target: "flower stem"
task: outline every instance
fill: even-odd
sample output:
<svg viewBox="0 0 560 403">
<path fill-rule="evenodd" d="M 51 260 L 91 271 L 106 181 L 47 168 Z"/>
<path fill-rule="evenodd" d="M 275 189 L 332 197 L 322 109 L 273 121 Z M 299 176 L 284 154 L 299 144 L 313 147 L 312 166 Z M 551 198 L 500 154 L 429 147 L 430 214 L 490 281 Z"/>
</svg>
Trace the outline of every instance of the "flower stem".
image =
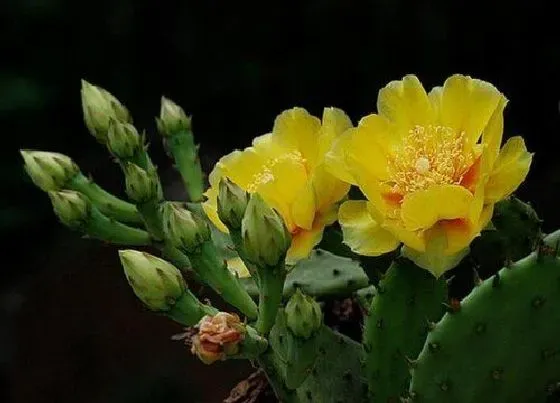
<svg viewBox="0 0 560 403">
<path fill-rule="evenodd" d="M 227 302 L 236 307 L 245 315 L 251 319 L 257 318 L 257 306 L 243 287 L 238 278 L 229 271 L 225 262 L 220 260 L 218 252 L 214 244 L 210 241 L 205 241 L 196 251 L 184 251 L 187 255 L 192 265 L 193 270 L 197 273 L 202 281 L 207 284 Z"/>
<path fill-rule="evenodd" d="M 84 225 L 83 230 L 88 236 L 108 242 L 123 245 L 130 245 L 141 246 L 150 245 L 151 241 L 150 235 L 146 231 L 139 229 L 130 227 L 113 219 L 106 216 L 93 206 L 92 207 L 88 219 Z"/>
<path fill-rule="evenodd" d="M 264 269 L 259 271 L 259 292 L 258 319 L 256 324 L 256 328 L 259 333 L 266 336 L 270 331 L 276 320 L 276 316 L 281 305 L 282 299 L 284 282 L 286 277 L 286 272 L 283 259 L 277 267 Z"/>
<path fill-rule="evenodd" d="M 147 229 L 150 234 L 156 241 L 160 241 L 164 239 L 163 223 L 160 211 L 160 202 L 155 200 L 150 200 L 150 201 L 137 205 L 137 208 L 141 215 L 143 221 Z"/>
<path fill-rule="evenodd" d="M 142 223 L 142 219 L 136 208 L 133 204 L 127 202 L 120 199 L 103 189 L 81 173 L 77 173 L 68 183 L 68 188 L 81 193 L 88 197 L 99 210 L 106 215 L 119 221 L 130 223 Z"/>
<path fill-rule="evenodd" d="M 199 160 L 197 147 L 194 142 L 193 132 L 186 130 L 182 130 L 173 134 L 166 138 L 167 144 L 175 162 L 176 167 L 182 178 L 189 197 L 191 202 L 199 202 L 203 200 L 204 184 L 203 174 Z"/>
<path fill-rule="evenodd" d="M 179 323 L 185 326 L 193 326 L 197 324 L 204 315 L 214 315 L 219 312 L 216 308 L 203 304 L 187 289 L 184 294 L 180 297 L 169 311 L 165 313 L 166 316 Z"/>
</svg>

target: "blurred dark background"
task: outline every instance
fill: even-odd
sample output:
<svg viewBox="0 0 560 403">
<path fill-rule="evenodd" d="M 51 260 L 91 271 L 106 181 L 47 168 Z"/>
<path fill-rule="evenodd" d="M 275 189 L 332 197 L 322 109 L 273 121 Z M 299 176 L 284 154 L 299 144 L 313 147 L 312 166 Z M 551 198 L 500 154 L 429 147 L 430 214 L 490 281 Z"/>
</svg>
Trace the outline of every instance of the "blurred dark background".
<svg viewBox="0 0 560 403">
<path fill-rule="evenodd" d="M 82 239 L 57 223 L 46 195 L 35 188 L 24 174 L 18 149 L 30 148 L 61 152 L 72 156 L 82 168 L 110 190 L 122 196 L 123 183 L 117 167 L 83 127 L 80 105 L 80 82 L 82 78 L 108 89 L 130 109 L 138 127 L 147 129 L 152 154 L 161 171 L 170 198 L 184 195 L 155 130 L 154 117 L 158 114 L 161 94 L 171 98 L 192 114 L 195 133 L 201 145 L 203 163 L 208 171 L 217 158 L 234 148 L 246 146 L 253 137 L 270 131 L 274 117 L 282 110 L 297 105 L 319 115 L 325 105 L 344 108 L 354 120 L 374 110 L 378 89 L 408 73 L 416 73 L 427 88 L 440 84 L 452 73 L 464 73 L 492 82 L 511 100 L 506 111 L 506 136 L 522 133 L 535 156 L 532 171 L 517 196 L 532 202 L 548 230 L 560 227 L 560 213 L 557 200 L 560 168 L 556 138 L 560 135 L 560 57 L 557 15 L 546 1 L 431 2 L 395 0 L 365 1 L 330 0 L 271 2 L 96 0 L 3 0 L 0 4 L 0 88 L 1 176 L 0 227 L 3 253 L 0 268 L 0 401 L 24 403 L 47 402 L 220 402 L 234 384 L 250 373 L 249 365 L 234 362 L 205 366 L 196 361 L 182 344 L 169 338 L 183 329 L 165 319 L 146 312 L 129 289 L 119 265 L 115 247 Z"/>
</svg>

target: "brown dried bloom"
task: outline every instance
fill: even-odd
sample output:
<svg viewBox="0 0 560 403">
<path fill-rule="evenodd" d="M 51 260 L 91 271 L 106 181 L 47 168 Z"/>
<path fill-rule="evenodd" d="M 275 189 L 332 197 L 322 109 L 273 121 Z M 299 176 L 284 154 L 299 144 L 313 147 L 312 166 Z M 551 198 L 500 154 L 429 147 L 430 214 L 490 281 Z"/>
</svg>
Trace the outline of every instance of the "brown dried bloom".
<svg viewBox="0 0 560 403">
<path fill-rule="evenodd" d="M 198 331 L 191 339 L 192 345 L 191 352 L 199 357 L 202 362 L 209 364 L 219 360 L 223 360 L 229 355 L 237 354 L 239 350 L 239 343 L 243 340 L 245 331 L 244 327 L 237 315 L 224 312 L 220 312 L 213 316 L 206 315 L 202 318 L 197 326 Z"/>
</svg>

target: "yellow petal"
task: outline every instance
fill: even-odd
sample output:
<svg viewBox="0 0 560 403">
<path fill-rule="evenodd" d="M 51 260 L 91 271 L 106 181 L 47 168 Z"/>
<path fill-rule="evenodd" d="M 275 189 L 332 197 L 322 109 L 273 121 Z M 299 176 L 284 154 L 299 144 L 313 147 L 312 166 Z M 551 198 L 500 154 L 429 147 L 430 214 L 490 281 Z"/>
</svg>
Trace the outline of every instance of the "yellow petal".
<svg viewBox="0 0 560 403">
<path fill-rule="evenodd" d="M 375 137 L 368 127 L 360 126 L 358 128 L 350 129 L 350 142 L 347 146 L 346 161 L 348 168 L 353 176 L 355 177 L 357 170 L 361 170 L 360 176 L 365 176 L 381 180 L 385 180 L 389 179 L 388 157 L 382 146 L 377 142 Z"/>
<path fill-rule="evenodd" d="M 313 167 L 317 161 L 317 144 L 319 132 L 321 128 L 321 123 L 319 119 L 309 114 L 305 109 L 296 107 L 281 113 L 275 120 L 273 131 L 273 136 L 277 138 L 279 143 L 291 149 L 298 150 L 308 162 L 309 165 Z"/>
<path fill-rule="evenodd" d="M 202 203 L 203 210 L 210 221 L 221 231 L 227 233 L 229 232 L 227 228 L 221 221 L 218 216 L 217 211 L 217 193 L 218 195 L 217 187 L 210 187 L 205 193 L 207 200 Z"/>
<path fill-rule="evenodd" d="M 515 191 L 528 174 L 532 159 L 532 153 L 528 152 L 523 138 L 517 136 L 509 139 L 502 149 L 497 158 L 492 171 L 485 188 L 485 203 L 494 203 L 505 198 Z"/>
<path fill-rule="evenodd" d="M 418 251 L 424 251 L 426 246 L 424 234 L 422 231 L 410 231 L 405 228 L 403 223 L 399 220 L 392 219 L 388 219 L 383 222 L 383 227 L 390 231 L 398 240 L 408 247 L 412 248 Z"/>
<path fill-rule="evenodd" d="M 396 249 L 399 243 L 392 233 L 383 228 L 373 219 L 369 213 L 366 201 L 351 200 L 343 203 L 339 210 L 339 221 L 343 230 L 344 242 L 347 245 L 356 253 L 367 256 L 377 256 Z"/>
<path fill-rule="evenodd" d="M 315 246 L 321 241 L 324 229 L 324 225 L 317 222 L 311 230 L 302 230 L 292 235 L 292 243 L 287 253 L 286 259 L 286 263 L 292 265 L 296 263 L 297 261 L 308 257 Z"/>
<path fill-rule="evenodd" d="M 482 166 L 481 168 L 483 173 L 489 173 L 491 170 L 499 154 L 500 148 L 502 141 L 504 123 L 503 112 L 507 104 L 506 98 L 502 96 L 493 114 L 485 128 L 482 135 L 482 143 L 484 144 L 484 148 L 482 156 Z"/>
<path fill-rule="evenodd" d="M 216 165 L 217 173 L 218 171 L 221 177 L 217 179 L 217 175 L 211 175 L 213 181 L 218 181 L 223 176 L 229 177 L 232 181 L 245 190 L 254 182 L 256 177 L 263 169 L 268 159 L 263 155 L 257 152 L 252 146 L 242 151 L 237 150 L 221 158 Z"/>
<path fill-rule="evenodd" d="M 311 181 L 315 197 L 315 211 L 322 212 L 329 210 L 333 204 L 341 200 L 348 192 L 350 188 L 350 184 L 340 180 L 327 171 L 325 164 L 320 164 L 314 171 L 311 178 Z"/>
<path fill-rule="evenodd" d="M 401 209 L 401 217 L 406 229 L 412 231 L 423 229 L 427 229 L 433 226 L 437 221 L 445 219 L 465 218 L 469 216 L 470 207 L 473 200 L 473 196 L 468 190 L 461 186 L 455 185 L 435 185 L 425 190 L 420 190 L 406 195 L 403 201 Z"/>
<path fill-rule="evenodd" d="M 408 132 L 408 130 L 416 125 L 426 126 L 432 122 L 434 117 L 434 112 L 430 101 L 422 85 L 416 76 L 412 75 L 408 75 L 399 81 L 393 81 L 379 91 L 377 104 L 378 112 L 390 120 L 401 131 Z"/>
<path fill-rule="evenodd" d="M 300 228 L 310 230 L 312 227 L 315 215 L 315 194 L 312 186 L 309 182 L 299 193 L 298 197 L 293 201 L 291 212 L 294 223 Z"/>
<path fill-rule="evenodd" d="M 463 131 L 465 132 L 468 143 L 472 145 L 476 143 L 498 105 L 503 96 L 494 86 L 487 82 L 458 74 L 451 77 L 445 81 L 442 93 L 440 115 L 442 125 L 452 128 L 459 133 Z"/>
<path fill-rule="evenodd" d="M 279 158 L 266 170 L 255 184 L 254 188 L 250 190 L 259 193 L 267 203 L 278 211 L 283 217 L 288 228 L 292 231 L 296 226 L 292 212 L 292 206 L 296 202 L 302 191 L 306 190 L 308 177 L 305 165 L 301 161 L 296 158 L 291 158 L 289 154 Z"/>
<path fill-rule="evenodd" d="M 352 127 L 352 122 L 345 112 L 340 109 L 332 107 L 324 108 L 322 119 L 322 125 L 318 141 L 318 158 L 317 165 L 323 162 L 326 154 L 329 152 L 336 138 L 343 134 L 346 130 Z"/>
<path fill-rule="evenodd" d="M 433 110 L 437 120 L 439 121 L 440 110 L 441 108 L 441 104 L 443 89 L 440 85 L 436 87 L 432 88 L 433 89 L 429 92 L 428 97 L 432 105 Z"/>
<path fill-rule="evenodd" d="M 226 260 L 227 266 L 230 271 L 235 274 L 240 278 L 252 277 L 251 276 L 249 272 L 242 259 L 238 257 L 237 257 Z"/>
<path fill-rule="evenodd" d="M 349 151 L 348 151 L 351 144 L 351 138 L 353 131 L 348 130 L 334 140 L 332 146 L 325 156 L 325 166 L 328 172 L 340 180 L 351 184 L 355 184 L 355 180 L 350 172 L 346 160 L 346 156 Z"/>
</svg>

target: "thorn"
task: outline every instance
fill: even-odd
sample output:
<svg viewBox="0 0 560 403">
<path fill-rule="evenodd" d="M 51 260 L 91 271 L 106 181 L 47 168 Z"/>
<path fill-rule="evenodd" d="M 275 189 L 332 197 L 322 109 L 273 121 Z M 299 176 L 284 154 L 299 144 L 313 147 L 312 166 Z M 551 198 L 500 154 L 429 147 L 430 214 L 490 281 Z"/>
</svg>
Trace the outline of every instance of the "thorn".
<svg viewBox="0 0 560 403">
<path fill-rule="evenodd" d="M 508 268 L 509 269 L 513 268 L 514 263 L 513 259 L 510 258 L 512 257 L 507 257 L 504 263 L 504 267 Z"/>
<path fill-rule="evenodd" d="M 455 298 L 451 298 L 448 305 L 448 303 L 442 303 L 442 304 L 446 309 L 447 312 L 451 314 L 459 312 L 461 308 L 461 304 L 460 300 Z"/>
<path fill-rule="evenodd" d="M 482 284 L 482 280 L 480 276 L 476 267 L 473 267 L 473 276 L 474 284 L 475 286 L 479 286 Z"/>
<path fill-rule="evenodd" d="M 450 286 L 455 277 L 455 275 L 453 275 L 447 279 L 446 280 L 447 286 Z"/>
<path fill-rule="evenodd" d="M 405 355 L 404 357 L 408 365 L 409 369 L 415 369 L 417 367 L 418 361 L 410 358 L 409 357 Z"/>
<path fill-rule="evenodd" d="M 427 328 L 428 326 L 428 331 L 432 331 L 436 328 L 437 324 L 437 323 L 430 320 L 426 318 Z"/>
</svg>

